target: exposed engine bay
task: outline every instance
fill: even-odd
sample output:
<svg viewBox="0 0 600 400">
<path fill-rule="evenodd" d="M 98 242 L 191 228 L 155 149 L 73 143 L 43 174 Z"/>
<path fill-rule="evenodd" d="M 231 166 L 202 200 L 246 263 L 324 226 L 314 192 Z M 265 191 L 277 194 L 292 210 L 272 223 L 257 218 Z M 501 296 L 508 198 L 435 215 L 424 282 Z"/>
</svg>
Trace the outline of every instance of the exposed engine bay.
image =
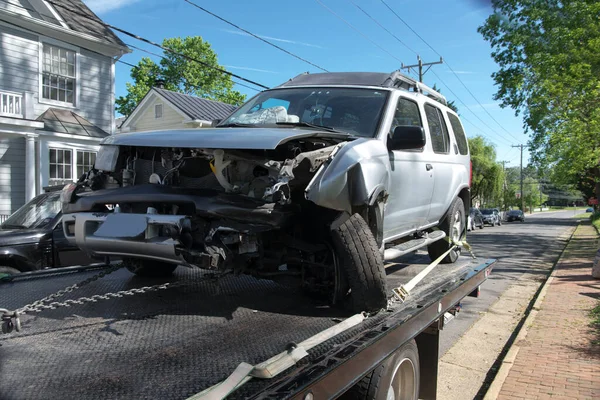
<svg viewBox="0 0 600 400">
<path fill-rule="evenodd" d="M 306 199 L 305 190 L 317 172 L 329 162 L 331 155 L 349 142 L 312 138 L 289 141 L 272 150 L 245 150 L 169 148 L 126 146 L 103 146 L 94 168 L 82 177 L 79 182 L 63 191 L 63 223 L 66 236 L 93 256 L 133 258 L 226 272 L 245 273 L 272 278 L 300 278 L 304 287 L 330 295 L 338 273 L 326 228 L 340 212 L 321 207 Z"/>
</svg>

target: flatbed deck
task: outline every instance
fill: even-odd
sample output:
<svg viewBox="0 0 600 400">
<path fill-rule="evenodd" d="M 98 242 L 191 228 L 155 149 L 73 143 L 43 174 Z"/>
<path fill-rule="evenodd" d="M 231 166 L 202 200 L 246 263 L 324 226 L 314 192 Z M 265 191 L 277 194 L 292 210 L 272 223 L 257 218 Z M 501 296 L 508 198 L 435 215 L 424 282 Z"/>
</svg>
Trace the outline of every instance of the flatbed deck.
<svg viewBox="0 0 600 400">
<path fill-rule="evenodd" d="M 169 281 L 184 284 L 171 288 L 23 315 L 21 332 L 0 336 L 0 399 L 84 398 L 89 399 L 145 398 L 184 399 L 225 380 L 241 362 L 258 364 L 285 350 L 290 343 L 298 343 L 334 325 L 349 315 L 268 280 L 261 280 L 246 276 L 227 276 L 218 281 L 199 281 L 204 272 L 180 267 Z M 416 287 L 406 303 L 394 303 L 390 309 L 367 319 L 357 326 L 315 347 L 295 366 L 270 380 L 252 379 L 227 398 L 284 398 L 300 396 L 310 387 L 316 398 L 336 397 L 380 362 L 388 348 L 392 350 L 424 330 L 485 280 L 494 262 L 461 257 L 457 263 L 441 266 Z M 0 283 L 0 308 L 16 309 L 96 274 L 97 270 Z M 140 279 L 121 269 L 56 300 L 61 301 L 163 283 L 164 279 Z M 407 282 L 428 265 L 428 257 L 421 254 L 410 257 L 411 264 L 394 264 L 387 267 L 389 290 Z M 349 370 L 355 375 L 348 380 Z"/>
</svg>

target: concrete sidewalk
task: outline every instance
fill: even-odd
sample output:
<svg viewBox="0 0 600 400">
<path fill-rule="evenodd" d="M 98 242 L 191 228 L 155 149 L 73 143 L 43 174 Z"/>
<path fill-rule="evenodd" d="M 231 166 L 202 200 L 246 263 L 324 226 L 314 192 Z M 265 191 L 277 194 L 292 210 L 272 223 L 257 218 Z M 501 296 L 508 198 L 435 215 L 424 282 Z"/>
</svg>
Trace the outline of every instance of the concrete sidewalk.
<svg viewBox="0 0 600 400">
<path fill-rule="evenodd" d="M 584 223 L 578 227 L 566 249 L 540 294 L 522 330 L 509 350 L 497 375 L 485 397 L 486 400 L 533 399 L 600 399 L 600 333 L 590 326 L 591 319 L 589 311 L 600 303 L 600 280 L 593 279 L 591 275 L 592 262 L 599 245 L 597 233 L 591 224 Z"/>
</svg>

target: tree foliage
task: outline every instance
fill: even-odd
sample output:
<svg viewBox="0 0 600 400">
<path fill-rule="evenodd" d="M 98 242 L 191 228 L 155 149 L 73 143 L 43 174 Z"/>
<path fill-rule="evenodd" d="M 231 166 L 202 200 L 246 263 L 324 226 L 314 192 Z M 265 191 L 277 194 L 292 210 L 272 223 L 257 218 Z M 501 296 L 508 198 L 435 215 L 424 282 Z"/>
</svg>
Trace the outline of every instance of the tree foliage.
<svg viewBox="0 0 600 400">
<path fill-rule="evenodd" d="M 471 189 L 471 201 L 478 199 L 484 204 L 491 205 L 498 205 L 502 202 L 504 177 L 504 173 L 501 165 L 496 162 L 496 152 L 494 146 L 481 136 L 477 136 L 468 139 L 471 158 L 473 175 Z"/>
<path fill-rule="evenodd" d="M 518 115 L 522 113 L 525 127 L 531 134 L 529 148 L 533 163 L 541 169 L 549 172 L 555 182 L 578 184 L 579 180 L 592 177 L 596 185 L 596 190 L 600 192 L 600 110 L 598 106 L 600 98 L 600 3 L 596 0 L 493 0 L 494 14 L 489 17 L 479 31 L 492 47 L 492 56 L 499 66 L 499 70 L 492 75 L 498 87 L 495 99 L 500 100 L 502 107 L 512 107 Z"/>
<path fill-rule="evenodd" d="M 209 43 L 205 41 L 199 36 L 180 38 L 168 38 L 163 40 L 162 46 L 173 51 L 166 51 L 158 64 L 149 58 L 145 57 L 140 60 L 136 67 L 131 69 L 131 76 L 133 83 L 126 83 L 127 95 L 116 98 L 116 110 L 121 114 L 126 116 L 130 114 L 159 78 L 163 80 L 165 89 L 236 105 L 242 104 L 246 97 L 233 89 L 233 82 L 229 76 L 210 67 L 224 68 L 218 62 L 216 53 L 212 49 Z M 187 59 L 179 54 L 204 62 L 211 67 Z"/>
</svg>

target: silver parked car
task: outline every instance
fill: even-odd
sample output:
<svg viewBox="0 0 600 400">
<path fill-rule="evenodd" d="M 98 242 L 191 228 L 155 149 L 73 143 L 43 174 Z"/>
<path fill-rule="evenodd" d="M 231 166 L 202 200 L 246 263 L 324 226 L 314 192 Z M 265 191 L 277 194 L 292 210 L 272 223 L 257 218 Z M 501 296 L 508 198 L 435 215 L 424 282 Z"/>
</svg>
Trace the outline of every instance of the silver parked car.
<svg viewBox="0 0 600 400">
<path fill-rule="evenodd" d="M 383 262 L 426 246 L 432 260 L 444 256 L 443 262 L 454 262 L 461 251 L 450 242 L 458 242 L 466 232 L 466 216 L 469 210 L 470 160 L 466 137 L 458 115 L 447 107 L 444 97 L 412 78 L 396 73 L 340 73 L 302 74 L 275 88 L 259 93 L 212 129 L 160 131 L 120 134 L 104 139 L 93 170 L 63 190 L 64 234 L 91 255 L 122 257 L 129 270 L 140 275 L 167 275 L 180 265 L 224 272 L 240 272 L 271 279 L 294 277 L 308 291 L 327 295 L 331 303 L 347 303 L 356 311 L 374 311 L 386 306 L 387 298 Z"/>
</svg>

